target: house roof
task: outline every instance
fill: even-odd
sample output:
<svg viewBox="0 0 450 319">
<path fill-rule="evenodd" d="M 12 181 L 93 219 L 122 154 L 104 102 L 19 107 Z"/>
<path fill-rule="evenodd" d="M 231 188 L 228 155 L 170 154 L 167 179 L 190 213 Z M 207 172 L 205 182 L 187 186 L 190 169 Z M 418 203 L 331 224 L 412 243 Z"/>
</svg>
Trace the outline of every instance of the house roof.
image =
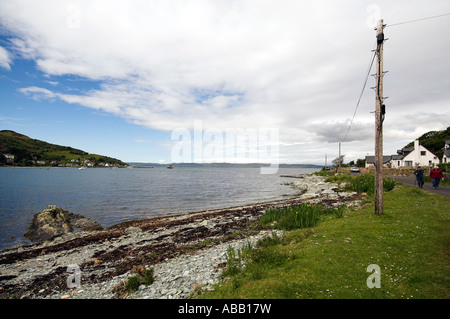
<svg viewBox="0 0 450 319">
<path fill-rule="evenodd" d="M 402 150 L 397 150 L 397 154 L 402 155 L 404 155 L 402 154 L 406 155 L 414 150 L 414 147 L 406 147 L 404 148 L 400 149 Z"/>
<path fill-rule="evenodd" d="M 391 156 L 392 160 L 401 160 L 405 157 L 402 155 L 393 155 Z"/>
<path fill-rule="evenodd" d="M 366 163 L 375 163 L 375 156 L 366 156 L 365 159 Z M 383 156 L 383 163 L 388 163 L 392 158 L 392 156 Z"/>
</svg>

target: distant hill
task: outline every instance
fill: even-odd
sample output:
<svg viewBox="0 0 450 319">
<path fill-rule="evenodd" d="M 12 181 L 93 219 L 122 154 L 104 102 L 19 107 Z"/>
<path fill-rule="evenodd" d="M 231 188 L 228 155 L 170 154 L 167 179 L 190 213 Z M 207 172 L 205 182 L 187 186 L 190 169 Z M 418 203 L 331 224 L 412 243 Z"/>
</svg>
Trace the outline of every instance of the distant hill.
<svg viewBox="0 0 450 319">
<path fill-rule="evenodd" d="M 0 165 L 37 166 L 41 165 L 52 166 L 80 166 L 85 165 L 89 166 L 122 165 L 128 165 L 117 159 L 96 154 L 91 154 L 84 151 L 67 146 L 62 146 L 41 141 L 15 132 L 10 130 L 2 130 L 0 133 Z"/>
<path fill-rule="evenodd" d="M 420 144 L 436 155 L 437 157 L 441 159 L 443 155 L 443 149 L 445 140 L 450 140 L 450 127 L 446 127 L 448 129 L 440 131 L 431 131 L 424 134 L 418 138 Z M 412 142 L 405 146 L 405 148 L 414 146 L 414 140 Z"/>
</svg>

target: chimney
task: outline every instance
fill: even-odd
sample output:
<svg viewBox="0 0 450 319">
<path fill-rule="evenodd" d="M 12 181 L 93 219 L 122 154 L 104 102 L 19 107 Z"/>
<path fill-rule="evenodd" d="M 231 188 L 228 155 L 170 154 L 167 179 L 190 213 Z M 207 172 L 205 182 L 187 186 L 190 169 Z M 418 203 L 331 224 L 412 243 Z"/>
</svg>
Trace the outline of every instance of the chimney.
<svg viewBox="0 0 450 319">
<path fill-rule="evenodd" d="M 420 155 L 419 144 L 419 140 L 416 139 L 414 142 L 414 151 L 416 155 L 416 157 L 420 162 Z"/>
</svg>

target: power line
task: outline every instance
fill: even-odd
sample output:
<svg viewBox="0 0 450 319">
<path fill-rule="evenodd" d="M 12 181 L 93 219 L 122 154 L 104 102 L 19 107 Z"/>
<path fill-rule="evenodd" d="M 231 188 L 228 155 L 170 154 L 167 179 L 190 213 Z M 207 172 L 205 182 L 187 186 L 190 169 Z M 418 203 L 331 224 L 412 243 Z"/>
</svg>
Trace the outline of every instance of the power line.
<svg viewBox="0 0 450 319">
<path fill-rule="evenodd" d="M 390 24 L 386 25 L 386 27 L 390 27 L 400 25 L 406 24 L 413 23 L 425 20 L 431 19 L 438 18 L 446 16 L 450 16 L 450 13 L 446 13 L 444 14 L 433 16 L 427 17 L 413 20 L 401 22 L 400 23 Z"/>
<path fill-rule="evenodd" d="M 376 56 L 376 52 L 374 49 L 374 54 L 371 58 L 371 60 L 363 87 L 358 100 L 353 116 L 346 133 L 344 138 L 342 142 L 344 142 L 346 139 L 351 128 L 358 109 L 361 99 L 366 87 L 369 75 L 373 65 Z M 444 13 L 446 14 L 437 15 L 418 19 L 401 22 L 398 23 L 385 25 L 384 27 L 389 27 L 413 23 L 425 20 L 433 19 L 442 17 L 446 16 L 450 16 L 450 13 Z"/>
<path fill-rule="evenodd" d="M 371 70 L 373 65 L 374 60 L 375 60 L 376 53 L 375 51 L 373 55 L 371 58 L 367 72 L 366 77 L 364 81 L 363 87 L 360 94 L 352 119 L 349 125 L 348 129 L 342 142 L 345 142 L 346 139 L 353 123 L 355 117 L 362 98 L 362 96 L 365 90 L 370 73 Z"/>
</svg>

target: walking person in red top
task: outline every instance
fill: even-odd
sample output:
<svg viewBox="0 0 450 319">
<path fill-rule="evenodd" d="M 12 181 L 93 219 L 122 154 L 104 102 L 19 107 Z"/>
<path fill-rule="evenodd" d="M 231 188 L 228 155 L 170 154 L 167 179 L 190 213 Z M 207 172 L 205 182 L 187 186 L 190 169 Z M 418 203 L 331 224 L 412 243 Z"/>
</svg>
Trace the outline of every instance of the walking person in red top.
<svg viewBox="0 0 450 319">
<path fill-rule="evenodd" d="M 433 187 L 434 188 L 438 188 L 441 178 L 444 179 L 444 176 L 441 170 L 439 169 L 437 165 L 435 165 L 433 169 L 430 172 L 430 178 L 432 179 Z"/>
</svg>

